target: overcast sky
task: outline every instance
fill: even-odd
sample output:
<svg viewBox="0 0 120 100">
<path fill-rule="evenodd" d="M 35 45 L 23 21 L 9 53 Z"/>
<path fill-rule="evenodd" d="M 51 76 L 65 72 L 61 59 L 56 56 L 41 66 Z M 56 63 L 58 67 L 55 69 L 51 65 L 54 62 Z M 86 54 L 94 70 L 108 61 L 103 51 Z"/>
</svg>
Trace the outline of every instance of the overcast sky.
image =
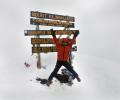
<svg viewBox="0 0 120 100">
<path fill-rule="evenodd" d="M 31 51 L 31 46 L 30 37 L 25 37 L 24 34 L 24 30 L 31 29 L 35 29 L 35 26 L 30 25 L 30 11 L 38 11 L 48 13 L 58 14 L 65 15 L 74 16 L 76 21 L 75 22 L 75 29 L 79 29 L 80 30 L 80 34 L 77 39 L 77 43 L 78 49 L 77 53 L 75 53 L 75 62 L 77 66 L 81 61 L 81 65 L 83 64 L 85 68 L 80 67 L 83 71 L 87 71 L 89 72 L 90 70 L 87 65 L 85 67 L 85 63 L 90 64 L 91 64 L 91 68 L 94 61 L 95 61 L 97 65 L 103 64 L 103 61 L 106 61 L 107 67 L 107 69 L 104 69 L 106 66 L 102 66 L 101 71 L 107 73 L 105 72 L 109 70 L 108 65 L 111 65 L 110 68 L 111 73 L 109 73 L 111 81 L 112 81 L 111 77 L 113 76 L 111 70 L 113 70 L 114 75 L 116 74 L 117 75 L 113 77 L 116 78 L 117 82 L 119 77 L 119 73 L 118 71 L 120 68 L 118 67 L 120 59 L 120 25 L 120 1 L 118 0 L 18 0 L 0 0 L 0 55 L 0 71 L 1 75 L 0 75 L 2 86 L 6 86 L 5 87 L 15 79 L 17 79 L 17 75 L 20 78 L 22 74 L 22 78 L 26 72 L 24 69 L 24 65 L 23 64 L 25 60 L 30 59 Z M 43 64 L 48 64 L 50 63 L 50 66 L 54 66 L 56 58 L 56 54 L 49 54 L 47 55 L 44 54 L 42 60 L 43 58 Z M 119 88 L 120 90 L 120 86 L 115 84 L 111 84 L 117 89 L 117 93 L 120 93 Z M 5 92 L 4 87 L 0 92 L 0 93 L 5 95 Z M 52 56 L 54 60 L 53 62 L 48 62 L 51 60 L 49 60 L 51 56 L 52 55 Z M 105 77 L 100 74 L 101 78 Z M 81 91 L 83 97 L 84 94 L 82 90 L 82 92 Z M 47 27 L 48 30 L 52 27 Z M 83 74 L 85 73 L 81 71 L 82 75 Z M 99 61 L 98 61 L 95 59 L 99 59 Z M 45 27 L 41 27 L 41 29 L 43 28 Z M 90 74 L 93 75 L 94 77 L 94 74 Z M 91 62 L 88 61 L 90 60 Z M 95 72 L 97 71 L 92 71 Z M 7 88 L 6 89 L 8 92 Z"/>
<path fill-rule="evenodd" d="M 8 55 L 13 53 L 14 52 L 18 53 L 17 47 L 23 51 L 25 51 L 23 49 L 26 44 L 29 45 L 27 40 L 28 39 L 22 36 L 24 35 L 23 30 L 28 29 L 35 29 L 35 27 L 30 25 L 29 23 L 30 15 L 30 11 L 38 11 L 50 13 L 60 14 L 74 16 L 76 19 L 75 26 L 76 24 L 76 29 L 80 29 L 80 35 L 78 38 L 78 43 L 80 54 L 84 54 L 102 57 L 107 59 L 111 59 L 117 61 L 120 59 L 120 52 L 119 54 L 120 49 L 119 42 L 120 42 L 119 37 L 119 30 L 120 32 L 119 26 L 120 18 L 119 20 L 120 13 L 119 8 L 119 4 L 120 4 L 118 0 L 75 0 L 74 2 L 71 0 L 63 0 L 59 1 L 55 0 L 44 1 L 40 0 L 41 1 L 35 0 L 22 0 L 18 1 L 12 0 L 8 1 L 4 0 L 1 0 L 0 6 L 0 10 L 1 14 L 0 18 L 1 24 L 0 22 L 1 30 L 0 29 L 1 35 L 0 39 L 2 47 L 1 51 L 6 52 L 2 53 L 4 57 L 7 52 L 9 54 Z M 22 52 L 19 52 L 18 56 L 21 55 Z M 8 42 L 10 47 L 12 48 L 8 47 Z M 6 50 L 9 48 L 9 51 Z M 27 45 L 26 48 L 28 47 Z"/>
</svg>

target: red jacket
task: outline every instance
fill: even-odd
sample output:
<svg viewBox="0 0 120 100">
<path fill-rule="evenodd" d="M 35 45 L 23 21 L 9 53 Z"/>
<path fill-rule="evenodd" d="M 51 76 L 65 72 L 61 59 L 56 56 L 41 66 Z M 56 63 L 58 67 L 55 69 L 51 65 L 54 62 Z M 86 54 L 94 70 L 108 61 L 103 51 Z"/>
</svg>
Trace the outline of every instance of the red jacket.
<svg viewBox="0 0 120 100">
<path fill-rule="evenodd" d="M 67 46 L 62 46 L 60 42 L 59 44 L 59 40 L 54 37 L 53 36 L 53 40 L 56 45 L 58 53 L 57 54 L 57 60 L 62 61 L 68 61 L 70 54 L 71 48 L 72 50 L 72 45 L 73 45 L 76 39 L 77 38 L 74 38 L 69 42 Z"/>
</svg>

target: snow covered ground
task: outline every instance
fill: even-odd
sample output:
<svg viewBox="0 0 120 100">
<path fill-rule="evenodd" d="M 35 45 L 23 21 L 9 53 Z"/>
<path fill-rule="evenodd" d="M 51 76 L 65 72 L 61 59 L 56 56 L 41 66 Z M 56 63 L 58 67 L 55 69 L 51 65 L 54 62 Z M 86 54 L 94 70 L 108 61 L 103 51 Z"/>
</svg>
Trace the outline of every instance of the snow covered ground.
<svg viewBox="0 0 120 100">
<path fill-rule="evenodd" d="M 47 87 L 39 84 L 39 83 L 35 81 L 35 78 L 38 76 L 45 77 L 48 75 L 43 75 L 49 72 L 50 73 L 49 67 L 47 70 L 41 69 L 43 70 L 38 71 L 34 68 L 30 68 L 28 69 L 23 66 L 20 66 L 24 69 L 20 73 L 19 68 L 15 70 L 14 69 L 9 70 L 4 68 L 1 72 L 2 73 L 1 78 L 0 92 L 0 96 L 1 100 L 25 100 L 23 99 L 36 100 L 41 99 L 48 100 L 52 100 L 59 99 L 57 100 L 65 99 L 74 100 L 72 99 L 79 100 L 104 100 L 119 100 L 120 88 L 119 69 L 120 63 L 118 63 L 100 58 L 89 56 L 81 56 L 79 61 L 82 63 L 78 64 L 76 63 L 74 64 L 76 71 L 80 74 L 82 81 L 83 82 L 79 83 L 75 80 L 74 83 L 75 84 L 71 87 L 65 85 L 61 85 L 57 82 L 54 82 L 52 86 L 51 84 L 51 87 Z"/>
<path fill-rule="evenodd" d="M 117 0 L 75 0 L 73 3 L 73 0 L 62 0 L 58 1 L 54 0 L 45 1 L 31 0 L 19 0 L 21 1 L 13 0 L 0 0 L 0 61 L 0 100 L 44 100 L 61 100 L 65 99 L 74 100 L 120 100 L 120 76 L 119 78 L 120 72 L 120 38 L 119 40 L 120 34 L 120 30 L 119 26 L 120 20 L 120 13 L 119 8 L 120 2 Z M 73 87 L 71 87 L 64 85 L 61 86 L 58 82 L 54 83 L 49 88 L 45 86 L 40 85 L 40 84 L 34 80 L 37 76 L 44 77 L 48 77 L 51 72 L 52 71 L 56 61 L 56 54 L 42 54 L 42 64 L 47 66 L 47 69 L 37 70 L 36 65 L 36 60 L 35 56 L 31 56 L 31 46 L 30 37 L 24 37 L 24 29 L 35 29 L 35 27 L 29 25 L 30 11 L 36 10 L 47 13 L 66 14 L 76 17 L 76 29 L 80 29 L 81 33 L 77 40 L 78 50 L 75 54 L 74 52 L 75 58 L 73 64 L 75 69 L 79 74 L 82 80 L 79 84 L 75 79 Z M 25 60 L 31 63 L 31 67 L 27 69 L 24 65 Z M 46 26 L 41 28 L 47 28 Z"/>
</svg>

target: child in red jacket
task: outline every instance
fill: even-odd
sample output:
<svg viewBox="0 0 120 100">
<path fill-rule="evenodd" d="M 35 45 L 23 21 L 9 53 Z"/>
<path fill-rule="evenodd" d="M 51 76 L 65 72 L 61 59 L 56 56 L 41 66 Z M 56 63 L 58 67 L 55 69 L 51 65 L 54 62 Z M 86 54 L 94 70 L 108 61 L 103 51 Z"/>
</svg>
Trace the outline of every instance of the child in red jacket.
<svg viewBox="0 0 120 100">
<path fill-rule="evenodd" d="M 55 32 L 52 28 L 51 30 L 51 33 L 53 37 L 53 40 L 56 45 L 57 51 L 58 51 L 57 54 L 57 62 L 55 67 L 53 71 L 49 77 L 48 80 L 47 85 L 49 86 L 52 82 L 53 76 L 54 78 L 57 74 L 57 73 L 61 67 L 62 65 L 68 69 L 74 76 L 77 80 L 79 83 L 81 81 L 78 75 L 74 70 L 72 66 L 70 65 L 68 61 L 72 47 L 72 45 L 73 45 L 75 41 L 77 36 L 78 36 L 79 32 L 80 31 L 76 31 L 74 35 L 72 40 L 70 42 L 68 38 L 64 38 L 63 37 L 62 42 L 58 42 L 60 41 L 56 38 Z"/>
</svg>

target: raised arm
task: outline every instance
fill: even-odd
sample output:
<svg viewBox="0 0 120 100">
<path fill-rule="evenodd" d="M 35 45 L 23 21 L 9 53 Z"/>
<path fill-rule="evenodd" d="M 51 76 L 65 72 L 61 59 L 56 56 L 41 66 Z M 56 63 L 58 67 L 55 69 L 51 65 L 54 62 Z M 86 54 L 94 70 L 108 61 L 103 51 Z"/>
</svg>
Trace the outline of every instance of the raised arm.
<svg viewBox="0 0 120 100">
<path fill-rule="evenodd" d="M 52 28 L 50 31 L 51 31 L 51 35 L 53 36 L 53 40 L 56 45 L 58 43 L 56 37 L 55 32 Z"/>
<path fill-rule="evenodd" d="M 50 31 L 51 31 L 51 36 L 52 34 L 53 38 L 56 38 L 55 32 L 52 28 Z"/>
<path fill-rule="evenodd" d="M 74 34 L 73 39 L 77 37 L 79 33 L 79 30 L 77 30 Z"/>
<path fill-rule="evenodd" d="M 70 45 L 72 46 L 76 40 L 76 36 L 77 37 L 79 33 L 78 29 L 74 34 L 73 38 L 69 44 Z"/>
</svg>

